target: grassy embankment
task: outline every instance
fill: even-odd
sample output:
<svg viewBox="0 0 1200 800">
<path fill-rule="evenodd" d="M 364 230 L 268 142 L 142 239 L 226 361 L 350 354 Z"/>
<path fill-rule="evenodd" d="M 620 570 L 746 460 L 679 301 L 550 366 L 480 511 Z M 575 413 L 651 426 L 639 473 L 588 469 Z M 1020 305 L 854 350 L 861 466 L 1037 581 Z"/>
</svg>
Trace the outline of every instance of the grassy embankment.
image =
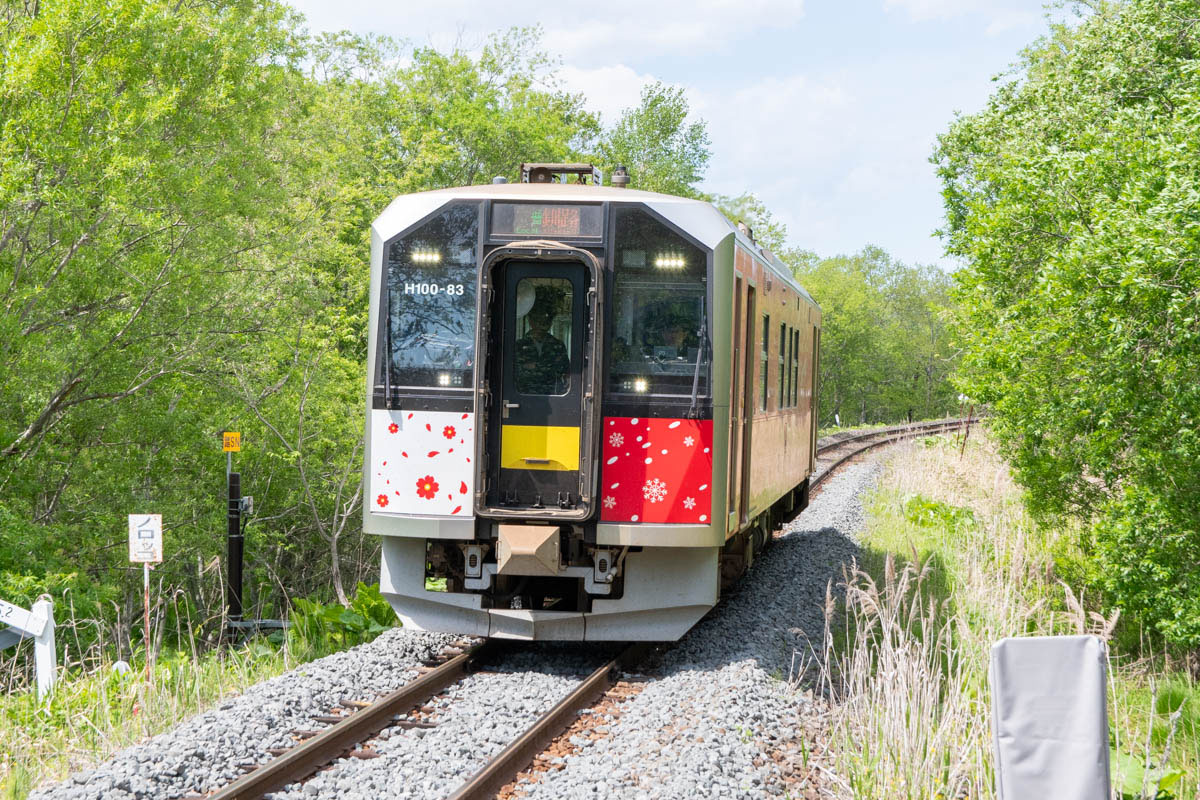
<svg viewBox="0 0 1200 800">
<path fill-rule="evenodd" d="M 1105 637 L 1115 621 L 1085 610 L 1056 576 L 1055 556 L 1070 555 L 1072 533 L 1038 525 L 1026 514 L 1019 491 L 986 436 L 972 437 L 961 457 L 957 440 L 939 435 L 899 449 L 867 504 L 868 519 L 856 570 L 847 570 L 845 603 L 827 602 L 826 667 L 821 678 L 835 699 L 832 745 L 847 792 L 858 798 L 985 798 L 995 796 L 987 671 L 991 645 L 1000 638 L 1029 634 L 1096 633 Z M 1149 653 L 1122 652 L 1110 643 L 1109 739 L 1113 747 L 1113 781 L 1118 797 L 1200 797 L 1200 696 L 1187 671 L 1171 659 Z"/>
<path fill-rule="evenodd" d="M 38 702 L 32 690 L 0 696 L 0 800 L 20 800 L 36 787 L 97 764 L 122 749 L 171 728 L 180 721 L 215 705 L 221 700 L 305 662 L 369 640 L 395 621 L 393 612 L 374 587 L 360 585 L 350 608 L 294 599 L 288 634 L 256 639 L 238 647 L 201 651 L 191 646 L 166 650 L 154 662 L 153 679 L 147 683 L 140 649 L 131 668 L 120 675 L 104 647 L 96 659 L 64 671 L 57 686 L 45 702 Z M 56 635 L 61 651 L 71 652 L 72 642 L 94 640 L 94 621 L 60 620 Z M 27 660 L 28 653 L 8 651 L 1 665 L 11 671 Z"/>
</svg>

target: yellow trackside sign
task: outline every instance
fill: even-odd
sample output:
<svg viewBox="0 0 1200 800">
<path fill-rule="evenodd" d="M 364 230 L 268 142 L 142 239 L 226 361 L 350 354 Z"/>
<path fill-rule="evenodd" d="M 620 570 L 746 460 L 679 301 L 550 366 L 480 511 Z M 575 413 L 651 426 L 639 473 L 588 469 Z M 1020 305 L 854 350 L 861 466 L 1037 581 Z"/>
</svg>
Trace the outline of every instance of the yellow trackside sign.
<svg viewBox="0 0 1200 800">
<path fill-rule="evenodd" d="M 240 432 L 223 432 L 223 452 L 240 452 L 241 446 L 241 436 Z"/>
</svg>

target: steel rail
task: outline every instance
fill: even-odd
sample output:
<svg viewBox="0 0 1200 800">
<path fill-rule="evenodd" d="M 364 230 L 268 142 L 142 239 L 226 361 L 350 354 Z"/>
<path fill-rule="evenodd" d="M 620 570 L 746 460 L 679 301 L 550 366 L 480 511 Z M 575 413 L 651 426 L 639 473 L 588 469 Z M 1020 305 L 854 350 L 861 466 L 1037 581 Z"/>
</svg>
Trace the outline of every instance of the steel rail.
<svg viewBox="0 0 1200 800">
<path fill-rule="evenodd" d="M 880 429 L 868 434 L 840 440 L 818 450 L 818 454 L 838 449 L 845 444 L 877 437 L 884 437 L 846 453 L 824 468 L 810 483 L 810 491 L 817 488 L 828 476 L 845 463 L 856 457 L 879 447 L 897 442 L 916 435 L 935 432 L 942 432 L 960 427 L 964 424 L 963 418 L 926 423 L 898 428 Z"/>
<path fill-rule="evenodd" d="M 407 713 L 425 702 L 434 695 L 465 677 L 494 646 L 489 640 L 458 654 L 402 687 L 359 710 L 229 784 L 209 796 L 210 800 L 256 800 L 291 783 L 304 779 L 394 722 L 397 714 Z"/>
<path fill-rule="evenodd" d="M 615 684 L 617 670 L 635 661 L 648 649 L 648 644 L 640 643 L 631 646 L 616 657 L 593 672 L 565 698 L 544 714 L 518 738 L 489 760 L 487 764 L 450 796 L 448 800 L 487 800 L 492 798 L 540 753 L 576 720 L 577 712 L 594 704 L 596 699 Z"/>
<path fill-rule="evenodd" d="M 824 450 L 835 449 L 841 445 L 872 438 L 882 435 L 888 435 L 903 432 L 924 432 L 932 430 L 959 426 L 963 424 L 966 418 L 948 418 L 937 420 L 909 423 L 901 425 L 883 427 L 846 436 L 830 441 L 824 448 L 818 448 L 818 453 Z M 841 434 L 832 434 L 828 439 Z M 980 419 L 976 417 L 973 421 Z"/>
</svg>

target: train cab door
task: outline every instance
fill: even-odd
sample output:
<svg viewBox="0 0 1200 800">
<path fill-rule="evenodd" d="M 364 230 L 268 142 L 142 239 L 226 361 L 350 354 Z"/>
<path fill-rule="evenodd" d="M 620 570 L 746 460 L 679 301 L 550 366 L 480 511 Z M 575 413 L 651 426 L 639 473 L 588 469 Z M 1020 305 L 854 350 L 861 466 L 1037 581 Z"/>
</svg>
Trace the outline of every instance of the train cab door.
<svg viewBox="0 0 1200 800">
<path fill-rule="evenodd" d="M 514 260 L 501 263 L 495 270 L 489 379 L 492 392 L 487 431 L 487 476 L 486 507 L 502 516 L 582 516 L 590 512 L 590 493 L 582 476 L 589 475 L 587 438 L 594 426 L 586 417 L 592 407 L 591 369 L 594 362 L 594 298 L 588 267 L 576 261 L 532 261 Z"/>
</svg>

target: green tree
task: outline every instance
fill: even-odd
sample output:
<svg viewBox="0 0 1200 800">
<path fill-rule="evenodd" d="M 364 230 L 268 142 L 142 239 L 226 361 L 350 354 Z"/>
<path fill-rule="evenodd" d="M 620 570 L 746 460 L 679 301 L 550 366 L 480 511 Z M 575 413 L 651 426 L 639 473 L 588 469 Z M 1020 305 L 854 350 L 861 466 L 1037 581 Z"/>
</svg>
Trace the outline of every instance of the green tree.
<svg viewBox="0 0 1200 800">
<path fill-rule="evenodd" d="M 738 196 L 713 195 L 705 198 L 712 202 L 732 223 L 743 222 L 750 227 L 756 240 L 778 254 L 784 254 L 787 248 L 787 230 L 785 225 L 777 220 L 763 202 L 753 193 L 746 192 Z M 800 257 L 797 253 L 793 259 Z"/>
<path fill-rule="evenodd" d="M 682 89 L 658 82 L 643 88 L 638 106 L 625 111 L 615 126 L 602 135 L 597 149 L 600 162 L 608 175 L 617 166 L 628 167 L 633 188 L 687 197 L 703 197 L 696 186 L 702 179 L 710 157 L 709 142 L 706 124 L 702 121 L 688 122 L 689 106 Z"/>
<path fill-rule="evenodd" d="M 1200 636 L 1200 418 L 1200 121 L 1200 39 L 1195 25 L 1200 9 L 1194 0 L 1133 0 L 1091 4 L 1091 13 L 1074 27 L 1060 26 L 1024 52 L 1017 72 L 997 89 L 984 111 L 957 120 L 941 138 L 934 157 L 944 184 L 947 248 L 969 264 L 960 274 L 955 334 L 965 352 L 960 380 L 964 391 L 993 409 L 995 430 L 1037 509 L 1053 513 L 1072 512 L 1094 521 L 1094 556 L 1110 599 L 1172 640 L 1195 646 Z"/>
<path fill-rule="evenodd" d="M 955 363 L 941 313 L 948 302 L 949 277 L 936 267 L 914 267 L 902 264 L 877 247 L 866 247 L 860 254 L 820 259 L 807 253 L 790 251 L 785 253 L 798 279 L 822 306 L 821 372 L 819 378 L 821 425 L 833 425 L 836 413 L 843 424 L 896 421 L 937 417 L 954 408 L 954 392 L 948 377 Z"/>
</svg>

